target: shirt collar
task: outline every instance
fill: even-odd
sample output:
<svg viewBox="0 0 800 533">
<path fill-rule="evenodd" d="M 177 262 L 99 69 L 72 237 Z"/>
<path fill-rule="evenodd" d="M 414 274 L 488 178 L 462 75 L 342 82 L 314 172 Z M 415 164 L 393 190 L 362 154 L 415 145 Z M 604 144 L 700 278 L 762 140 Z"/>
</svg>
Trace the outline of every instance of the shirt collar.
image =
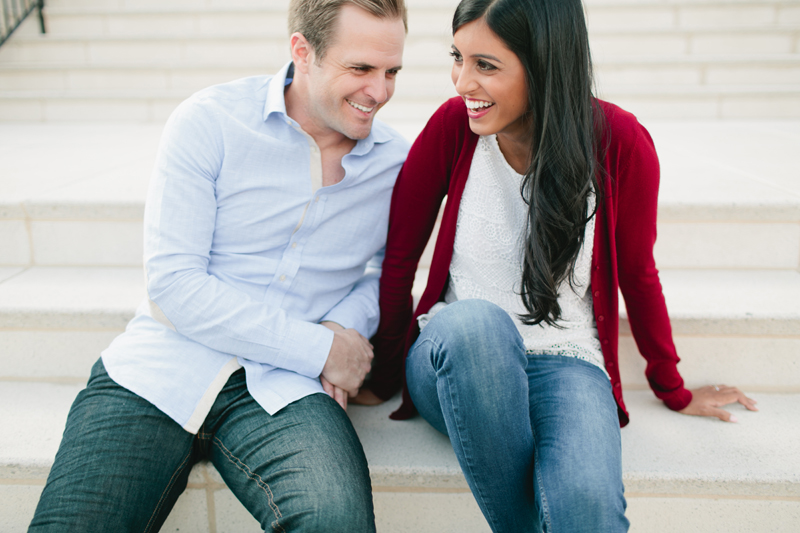
<svg viewBox="0 0 800 533">
<path fill-rule="evenodd" d="M 285 87 L 289 85 L 292 81 L 294 70 L 293 62 L 290 61 L 270 80 L 262 119 L 266 122 L 272 113 L 279 113 L 286 116 L 286 111 L 284 93 Z"/>
<path fill-rule="evenodd" d="M 266 122 L 272 113 L 278 113 L 288 118 L 286 110 L 284 93 L 285 87 L 292 83 L 294 68 L 293 62 L 290 61 L 270 80 L 262 119 Z M 388 142 L 393 138 L 388 129 L 383 124 L 373 122 L 370 134 L 364 139 L 359 140 L 351 152 L 352 155 L 363 155 L 369 152 L 375 144 L 380 144 Z"/>
</svg>

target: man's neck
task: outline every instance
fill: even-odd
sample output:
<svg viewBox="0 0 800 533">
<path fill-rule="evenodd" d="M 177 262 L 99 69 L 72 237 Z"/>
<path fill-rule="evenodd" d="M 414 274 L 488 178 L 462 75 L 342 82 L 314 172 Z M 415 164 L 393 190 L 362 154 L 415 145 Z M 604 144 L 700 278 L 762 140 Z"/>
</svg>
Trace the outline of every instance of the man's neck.
<svg viewBox="0 0 800 533">
<path fill-rule="evenodd" d="M 286 87 L 284 92 L 287 115 L 298 123 L 302 129 L 312 137 L 322 152 L 329 150 L 347 153 L 356 145 L 357 141 L 347 137 L 340 132 L 321 126 L 314 119 L 309 110 L 307 93 L 301 79 L 296 79 Z"/>
<path fill-rule="evenodd" d="M 322 178 L 323 186 L 330 186 L 338 183 L 346 176 L 342 163 L 342 158 L 354 148 L 357 142 L 330 128 L 320 127 L 308 110 L 308 95 L 302 83 L 296 77 L 293 82 L 286 87 L 284 92 L 287 115 L 298 123 L 303 130 L 314 139 L 320 151 L 322 170 Z"/>
</svg>

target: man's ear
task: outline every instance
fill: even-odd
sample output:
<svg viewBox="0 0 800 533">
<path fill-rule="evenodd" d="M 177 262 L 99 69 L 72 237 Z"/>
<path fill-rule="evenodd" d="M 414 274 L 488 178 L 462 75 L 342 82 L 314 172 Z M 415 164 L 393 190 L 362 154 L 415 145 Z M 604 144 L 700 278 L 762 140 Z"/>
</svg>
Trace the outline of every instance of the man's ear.
<svg viewBox="0 0 800 533">
<path fill-rule="evenodd" d="M 304 36 L 300 32 L 295 32 L 290 37 L 290 45 L 292 60 L 295 66 L 295 70 L 307 74 L 309 71 L 311 64 L 315 59 L 313 48 Z"/>
</svg>

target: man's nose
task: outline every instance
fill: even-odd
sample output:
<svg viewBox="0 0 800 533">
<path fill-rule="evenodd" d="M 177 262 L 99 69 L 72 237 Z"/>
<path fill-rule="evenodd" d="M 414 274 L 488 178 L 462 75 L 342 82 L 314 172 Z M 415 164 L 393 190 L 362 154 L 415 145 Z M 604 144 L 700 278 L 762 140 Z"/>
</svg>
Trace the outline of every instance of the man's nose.
<svg viewBox="0 0 800 533">
<path fill-rule="evenodd" d="M 373 76 L 370 77 L 370 81 L 366 92 L 368 96 L 376 102 L 376 104 L 381 104 L 386 102 L 390 96 L 390 92 L 387 79 L 384 73 L 380 72 L 375 72 Z"/>
</svg>

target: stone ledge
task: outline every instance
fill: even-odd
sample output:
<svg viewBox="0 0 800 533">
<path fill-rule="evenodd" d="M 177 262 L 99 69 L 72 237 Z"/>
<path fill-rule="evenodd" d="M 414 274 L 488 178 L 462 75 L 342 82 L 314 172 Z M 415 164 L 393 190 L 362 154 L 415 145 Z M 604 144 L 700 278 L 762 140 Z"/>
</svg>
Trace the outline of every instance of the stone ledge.
<svg viewBox="0 0 800 533">
<path fill-rule="evenodd" d="M 729 408 L 740 418 L 739 424 L 725 424 L 714 419 L 687 417 L 669 411 L 648 392 L 627 391 L 626 398 L 633 420 L 623 431 L 623 467 L 632 531 L 660 532 L 674 531 L 661 524 L 688 523 L 710 532 L 753 531 L 753 517 L 730 519 L 724 513 L 744 507 L 761 518 L 757 524 L 781 532 L 792 532 L 800 513 L 800 455 L 796 450 L 800 429 L 794 422 L 800 415 L 800 395 L 754 394 L 763 412 L 749 413 L 734 406 Z M 399 402 L 398 398 L 375 408 L 352 406 L 348 411 L 362 440 L 371 468 L 376 515 L 380 533 L 421 532 L 485 533 L 487 528 L 460 472 L 449 442 L 419 418 L 397 423 L 386 418 Z M 32 514 L 59 443 L 67 411 L 80 386 L 33 383 L 25 384 L 3 382 L 0 388 L 0 421 L 7 435 L 0 443 L 0 530 L 23 532 Z M 187 491 L 180 499 L 163 531 L 246 531 L 258 526 L 226 487 L 213 466 L 203 462 L 192 470 Z"/>
<path fill-rule="evenodd" d="M 795 422 L 800 416 L 800 394 L 753 394 L 762 412 L 754 413 L 735 405 L 727 407 L 741 420 L 736 424 L 727 424 L 711 418 L 688 417 L 669 411 L 648 391 L 626 391 L 625 397 L 631 413 L 631 424 L 623 429 L 623 470 L 627 491 L 641 495 L 708 495 L 722 497 L 754 497 L 800 500 L 800 456 L 796 444 L 800 439 L 800 427 Z M 364 446 L 376 490 L 387 492 L 425 492 L 460 493 L 465 491 L 466 485 L 448 440 L 419 417 L 403 422 L 391 421 L 387 415 L 399 405 L 398 397 L 380 407 L 350 406 L 349 413 Z M 7 437 L 0 443 L 0 484 L 41 484 L 46 477 L 57 449 L 70 404 L 82 386 L 39 383 L 4 382 L 0 395 L 4 409 L 0 416 Z M 201 463 L 193 472 L 190 482 L 194 488 L 219 489 L 224 483 L 212 466 Z"/>
</svg>

